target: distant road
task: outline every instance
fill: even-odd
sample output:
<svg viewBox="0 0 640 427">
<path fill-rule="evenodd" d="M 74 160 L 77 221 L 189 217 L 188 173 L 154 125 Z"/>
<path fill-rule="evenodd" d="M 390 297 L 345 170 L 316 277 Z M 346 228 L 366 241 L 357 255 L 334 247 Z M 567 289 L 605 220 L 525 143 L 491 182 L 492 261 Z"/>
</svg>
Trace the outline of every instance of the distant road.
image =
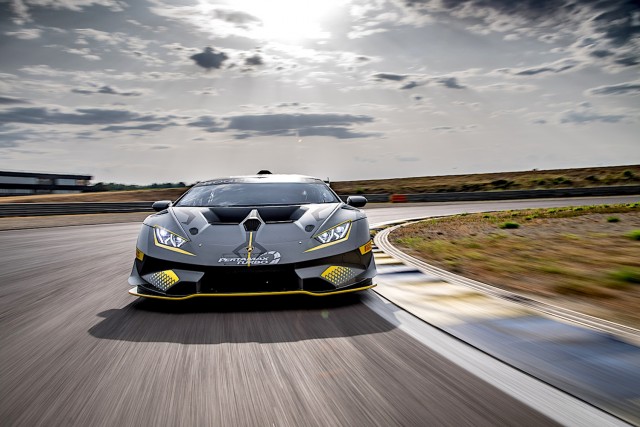
<svg viewBox="0 0 640 427">
<path fill-rule="evenodd" d="M 6 426 L 193 425 L 254 425 L 258 426 L 369 425 L 391 426 L 448 425 L 554 425 L 554 421 L 466 371 L 379 316 L 357 295 L 329 299 L 291 298 L 205 299 L 176 304 L 134 299 L 127 294 L 127 280 L 132 264 L 139 225 L 128 223 L 0 232 L 0 420 Z M 500 202 L 477 202 L 367 209 L 372 223 L 414 216 L 532 207 L 565 205 L 572 202 L 555 199 Z M 582 199 L 578 204 L 628 202 L 638 197 Z"/>
</svg>

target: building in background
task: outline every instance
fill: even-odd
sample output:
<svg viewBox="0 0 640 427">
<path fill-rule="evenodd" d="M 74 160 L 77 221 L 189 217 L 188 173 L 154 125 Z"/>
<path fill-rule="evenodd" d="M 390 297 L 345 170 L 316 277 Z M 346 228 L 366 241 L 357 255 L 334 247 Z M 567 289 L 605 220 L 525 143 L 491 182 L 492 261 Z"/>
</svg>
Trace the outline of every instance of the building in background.
<svg viewBox="0 0 640 427">
<path fill-rule="evenodd" d="M 42 194 L 78 193 L 87 188 L 92 177 L 88 175 L 58 174 L 42 173 L 22 172 L 0 171 L 0 196 Z"/>
</svg>

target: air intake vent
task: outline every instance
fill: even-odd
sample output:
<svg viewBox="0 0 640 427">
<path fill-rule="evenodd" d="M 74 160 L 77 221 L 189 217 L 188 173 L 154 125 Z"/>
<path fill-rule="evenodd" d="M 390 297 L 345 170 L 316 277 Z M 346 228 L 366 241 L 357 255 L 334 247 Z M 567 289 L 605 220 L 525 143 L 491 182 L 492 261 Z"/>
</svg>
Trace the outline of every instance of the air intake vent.
<svg viewBox="0 0 640 427">
<path fill-rule="evenodd" d="M 253 231 L 257 231 L 261 225 L 261 221 L 255 218 L 252 218 L 248 219 L 243 223 L 244 227 L 247 232 Z"/>
</svg>

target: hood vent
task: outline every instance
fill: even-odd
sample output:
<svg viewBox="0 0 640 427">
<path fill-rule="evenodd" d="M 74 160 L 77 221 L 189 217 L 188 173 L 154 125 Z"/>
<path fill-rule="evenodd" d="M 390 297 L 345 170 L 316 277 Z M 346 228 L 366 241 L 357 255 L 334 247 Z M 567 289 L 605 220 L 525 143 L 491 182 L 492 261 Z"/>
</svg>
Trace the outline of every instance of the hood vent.
<svg viewBox="0 0 640 427">
<path fill-rule="evenodd" d="M 253 211 L 257 211 L 262 224 L 263 223 L 284 223 L 296 221 L 302 217 L 307 208 L 297 205 L 292 206 L 268 206 L 256 208 L 244 207 L 217 207 L 202 209 L 201 212 L 210 224 L 239 224 L 244 222 Z"/>
<path fill-rule="evenodd" d="M 257 231 L 258 229 L 262 224 L 258 219 L 256 219 L 250 218 L 252 219 L 247 219 L 243 224 L 244 227 L 247 232 L 252 231 Z"/>
<path fill-rule="evenodd" d="M 257 209 L 253 209 L 249 214 L 243 221 L 242 223 L 246 232 L 254 232 L 258 230 L 263 223 L 262 219 L 261 219 Z"/>
</svg>

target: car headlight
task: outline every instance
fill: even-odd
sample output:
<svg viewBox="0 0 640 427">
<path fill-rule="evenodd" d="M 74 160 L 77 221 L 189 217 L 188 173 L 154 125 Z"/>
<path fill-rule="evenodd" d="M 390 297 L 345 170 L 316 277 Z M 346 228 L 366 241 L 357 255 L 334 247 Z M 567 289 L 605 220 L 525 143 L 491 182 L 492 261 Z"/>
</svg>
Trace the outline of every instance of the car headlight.
<svg viewBox="0 0 640 427">
<path fill-rule="evenodd" d="M 337 225 L 318 234 L 314 238 L 323 244 L 338 241 L 347 238 L 351 227 L 351 222 L 347 221 Z"/>
<path fill-rule="evenodd" d="M 156 240 L 159 244 L 176 248 L 179 248 L 187 242 L 187 239 L 180 236 L 163 228 L 155 226 L 154 229 Z"/>
</svg>

